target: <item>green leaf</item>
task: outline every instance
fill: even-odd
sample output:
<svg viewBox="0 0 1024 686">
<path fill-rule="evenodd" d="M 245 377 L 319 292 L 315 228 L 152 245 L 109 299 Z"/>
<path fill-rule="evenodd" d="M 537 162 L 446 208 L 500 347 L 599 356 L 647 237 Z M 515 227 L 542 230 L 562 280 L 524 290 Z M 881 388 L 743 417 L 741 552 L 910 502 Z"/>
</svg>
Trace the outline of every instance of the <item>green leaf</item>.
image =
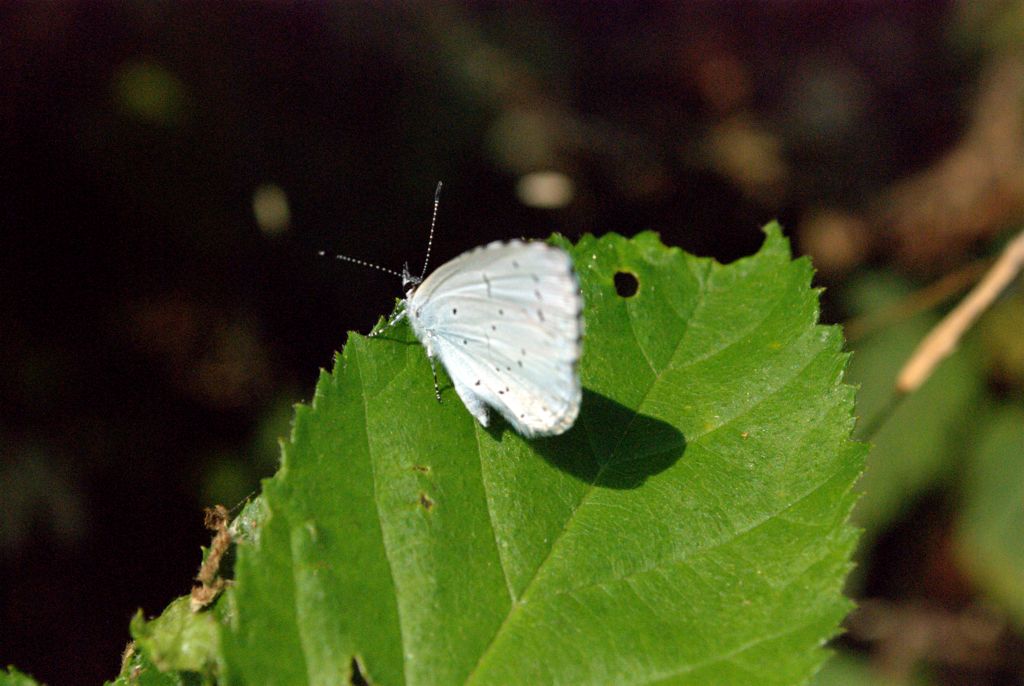
<svg viewBox="0 0 1024 686">
<path fill-rule="evenodd" d="M 904 399 L 893 409 L 890 403 L 894 396 L 894 383 L 900 368 L 939 318 L 934 313 L 923 313 L 886 327 L 857 344 L 848 375 L 849 381 L 859 384 L 857 408 L 861 417 L 870 424 L 881 413 L 885 421 L 871 439 L 872 445 L 865 473 L 859 487 L 865 493 L 855 509 L 854 521 L 866 530 L 866 539 L 870 539 L 911 507 L 921 493 L 936 486 L 955 474 L 955 468 L 963 452 L 962 441 L 982 388 L 983 374 L 977 352 L 969 342 L 937 368 L 933 376 L 917 391 Z M 877 272 L 853 283 L 847 293 L 850 309 L 859 314 L 879 312 L 910 293 L 909 286 L 890 275 Z"/>
<path fill-rule="evenodd" d="M 161 672 L 144 653 L 139 650 L 135 644 L 130 644 L 123 657 L 121 672 L 115 680 L 106 682 L 108 686 L 196 686 L 203 683 L 211 683 L 198 681 L 194 674 L 175 671 Z"/>
<path fill-rule="evenodd" d="M 210 672 L 217 659 L 220 634 L 217 619 L 208 612 L 192 612 L 189 608 L 189 597 L 183 597 L 176 600 L 157 618 L 148 622 L 144 620 L 141 611 L 131 620 L 131 632 L 138 648 L 161 671 L 175 670 L 179 671 Z"/>
<path fill-rule="evenodd" d="M 0 686 L 37 686 L 38 683 L 31 677 L 19 671 L 14 666 L 9 666 L 5 669 L 0 669 Z"/>
<path fill-rule="evenodd" d="M 466 412 L 442 374 L 442 404 L 436 402 L 424 350 L 403 325 L 376 339 L 351 334 L 332 374 L 322 373 L 312 405 L 299 407 L 278 475 L 263 484 L 264 524 L 238 551 L 229 619 L 222 638 L 224 677 L 228 683 L 348 683 L 354 664 L 371 684 L 647 683 L 710 684 L 805 684 L 827 655 L 819 646 L 833 634 L 850 605 L 839 593 L 857 533 L 847 522 L 865 449 L 849 440 L 854 394 L 840 381 L 846 360 L 837 328 L 817 325 L 818 304 L 809 261 L 791 261 L 788 243 L 773 224 L 758 255 L 725 266 L 666 248 L 655 235 L 584 237 L 572 251 L 586 302 L 582 411 L 574 429 L 559 438 L 525 441 L 500 421 L 485 430 Z M 632 298 L 619 297 L 613 280 L 620 271 L 635 275 L 640 288 Z"/>
<path fill-rule="evenodd" d="M 1005 406 L 979 421 L 977 447 L 967 461 L 964 478 L 963 499 L 956 539 L 958 555 L 965 569 L 986 595 L 1008 611 L 1018 625 L 1024 628 L 1024 492 L 1024 410 L 1019 406 Z"/>
</svg>

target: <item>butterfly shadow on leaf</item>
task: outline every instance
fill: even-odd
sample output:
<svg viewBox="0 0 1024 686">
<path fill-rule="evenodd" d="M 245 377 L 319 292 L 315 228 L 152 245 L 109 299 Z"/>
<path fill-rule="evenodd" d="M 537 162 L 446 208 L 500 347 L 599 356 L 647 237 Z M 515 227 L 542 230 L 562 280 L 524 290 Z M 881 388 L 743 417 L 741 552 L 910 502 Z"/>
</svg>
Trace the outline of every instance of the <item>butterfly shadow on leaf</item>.
<svg viewBox="0 0 1024 686">
<path fill-rule="evenodd" d="M 530 444 L 549 463 L 589 484 L 614 489 L 632 489 L 643 485 L 649 477 L 668 469 L 682 457 L 686 448 L 686 439 L 681 431 L 669 423 L 635 411 L 604 395 L 585 389 L 580 414 L 572 429 L 561 436 L 531 440 Z"/>
</svg>

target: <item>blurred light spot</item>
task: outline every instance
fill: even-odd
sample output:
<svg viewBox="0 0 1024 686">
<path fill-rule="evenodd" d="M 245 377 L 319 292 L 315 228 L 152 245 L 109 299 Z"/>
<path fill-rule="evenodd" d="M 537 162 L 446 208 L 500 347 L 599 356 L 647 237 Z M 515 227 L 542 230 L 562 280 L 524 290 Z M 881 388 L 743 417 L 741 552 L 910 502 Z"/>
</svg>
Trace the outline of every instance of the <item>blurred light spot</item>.
<svg viewBox="0 0 1024 686">
<path fill-rule="evenodd" d="M 870 231 L 866 222 L 856 216 L 833 210 L 822 210 L 812 214 L 802 222 L 799 234 L 801 251 L 812 256 L 816 269 L 824 274 L 833 276 L 843 274 L 857 267 L 866 259 L 870 244 Z"/>
<path fill-rule="evenodd" d="M 290 224 L 290 211 L 286 194 L 280 187 L 274 184 L 265 184 L 258 187 L 254 192 L 252 202 L 255 219 L 261 230 L 268 235 L 275 235 L 287 230 Z"/>
<path fill-rule="evenodd" d="M 566 207 L 572 200 L 575 193 L 574 185 L 571 179 L 563 173 L 552 171 L 530 173 L 520 178 L 517 185 L 517 194 L 521 202 L 530 207 L 545 209 L 556 209 Z"/>
<path fill-rule="evenodd" d="M 788 174 L 788 170 L 782 154 L 782 143 L 776 136 L 741 118 L 734 118 L 716 125 L 711 131 L 707 139 L 710 162 L 717 171 L 730 179 L 748 195 L 767 201 L 778 193 Z"/>
<path fill-rule="evenodd" d="M 495 120 L 487 134 L 488 147 L 497 165 L 514 174 L 524 173 L 528 170 L 551 166 L 557 150 L 560 133 L 557 118 L 551 113 L 539 108 L 529 108 L 521 107 L 507 110 Z"/>
<path fill-rule="evenodd" d="M 114 87 L 123 108 L 131 115 L 161 126 L 171 126 L 180 124 L 184 117 L 185 107 L 184 87 L 180 80 L 173 74 L 161 66 L 153 63 L 130 63 L 122 66 L 115 77 Z"/>
</svg>

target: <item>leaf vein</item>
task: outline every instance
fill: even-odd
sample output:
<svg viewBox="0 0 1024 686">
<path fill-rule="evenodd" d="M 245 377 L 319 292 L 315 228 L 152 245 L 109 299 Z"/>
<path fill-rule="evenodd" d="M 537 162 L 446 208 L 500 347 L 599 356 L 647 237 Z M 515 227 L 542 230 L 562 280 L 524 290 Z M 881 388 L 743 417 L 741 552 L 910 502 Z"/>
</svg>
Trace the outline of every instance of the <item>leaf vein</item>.
<svg viewBox="0 0 1024 686">
<path fill-rule="evenodd" d="M 689 359 L 682 363 L 673 370 L 677 373 L 686 370 L 706 360 L 713 358 L 732 347 L 743 342 L 762 327 L 765 322 L 769 321 L 784 302 L 784 298 L 780 296 L 757 322 L 744 330 L 736 333 L 733 337 L 717 347 Z M 683 337 L 676 346 L 676 350 L 673 355 L 678 351 L 685 339 L 685 332 Z M 695 312 L 703 305 L 703 293 L 707 291 L 702 291 L 702 298 Z M 686 334 L 692 330 L 692 326 L 687 328 Z M 786 284 L 787 288 L 792 284 Z"/>
<path fill-rule="evenodd" d="M 635 342 L 637 347 L 648 366 L 656 378 L 658 374 L 658 372 L 653 362 L 649 356 L 644 346 L 641 342 L 638 335 L 634 318 L 627 303 L 626 307 L 627 313 L 627 319 L 629 323 L 630 330 L 632 337 Z"/>
<path fill-rule="evenodd" d="M 745 404 L 738 412 L 700 433 L 694 433 L 691 440 L 695 442 L 726 427 L 731 425 L 759 408 L 772 399 L 785 392 L 791 384 L 798 380 L 822 355 L 827 355 L 831 351 L 826 345 L 816 350 L 812 349 L 808 350 L 809 356 L 805 364 L 778 386 L 774 386 L 770 391 L 751 403 Z"/>
<path fill-rule="evenodd" d="M 553 540 L 546 556 L 537 567 L 525 587 L 520 601 L 513 605 L 467 677 L 467 683 L 471 682 L 477 671 L 497 642 L 498 638 L 529 594 L 541 571 L 549 561 L 559 542 L 571 526 L 577 514 L 593 491 L 607 467 L 611 463 L 622 439 L 628 432 L 639 413 L 639 410 L 663 374 L 655 371 L 652 379 L 629 423 L 619 437 L 619 441 L 609 455 L 609 459 L 601 465 L 557 535 Z M 694 311 L 698 311 L 703 305 L 706 298 L 707 288 L 701 290 Z M 590 431 L 588 430 L 588 440 L 594 459 L 598 459 Z M 674 346 L 676 350 L 684 339 L 689 326 L 680 335 Z"/>
<path fill-rule="evenodd" d="M 829 477 L 816 484 L 816 485 L 782 507 L 752 522 L 747 526 L 735 530 L 721 540 L 713 544 L 695 548 L 679 556 L 666 558 L 657 564 L 637 569 L 627 574 L 620 575 L 608 580 L 601 580 L 557 591 L 548 596 L 545 600 L 550 600 L 565 595 L 574 595 L 592 589 L 607 589 L 614 583 L 625 582 L 628 586 L 636 579 L 650 573 L 661 573 L 670 568 L 677 566 L 688 566 L 692 569 L 691 560 L 723 547 L 755 531 L 799 505 L 816 494 L 831 481 L 833 477 Z"/>
<path fill-rule="evenodd" d="M 672 677 L 683 675 L 720 662 L 731 661 L 743 653 L 761 644 L 795 634 L 815 624 L 817 620 L 798 625 L 776 633 L 758 637 L 725 652 L 685 666 L 681 668 L 654 674 L 634 683 L 638 685 L 643 684 L 653 684 Z"/>
</svg>

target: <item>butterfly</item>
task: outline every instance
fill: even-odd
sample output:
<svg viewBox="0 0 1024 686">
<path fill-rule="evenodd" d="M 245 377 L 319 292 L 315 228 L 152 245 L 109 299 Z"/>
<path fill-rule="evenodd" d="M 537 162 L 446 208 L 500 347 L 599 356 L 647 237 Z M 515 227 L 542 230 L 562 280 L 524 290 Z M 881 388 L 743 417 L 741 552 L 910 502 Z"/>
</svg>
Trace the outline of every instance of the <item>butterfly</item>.
<svg viewBox="0 0 1024 686">
<path fill-rule="evenodd" d="M 407 296 L 385 328 L 405 318 L 424 348 L 433 369 L 435 360 L 441 361 L 466 409 L 485 427 L 489 425 L 489 407 L 497 411 L 517 432 L 528 438 L 560 435 L 573 426 L 580 409 L 582 393 L 578 367 L 582 349 L 583 301 L 570 254 L 561 248 L 540 242 L 511 241 L 490 243 L 456 257 L 426 276 L 441 187 L 438 183 L 427 253 L 422 275 L 413 276 L 407 267 L 400 273 L 340 255 L 336 257 L 402 276 Z M 435 371 L 435 394 L 441 399 Z"/>
</svg>

